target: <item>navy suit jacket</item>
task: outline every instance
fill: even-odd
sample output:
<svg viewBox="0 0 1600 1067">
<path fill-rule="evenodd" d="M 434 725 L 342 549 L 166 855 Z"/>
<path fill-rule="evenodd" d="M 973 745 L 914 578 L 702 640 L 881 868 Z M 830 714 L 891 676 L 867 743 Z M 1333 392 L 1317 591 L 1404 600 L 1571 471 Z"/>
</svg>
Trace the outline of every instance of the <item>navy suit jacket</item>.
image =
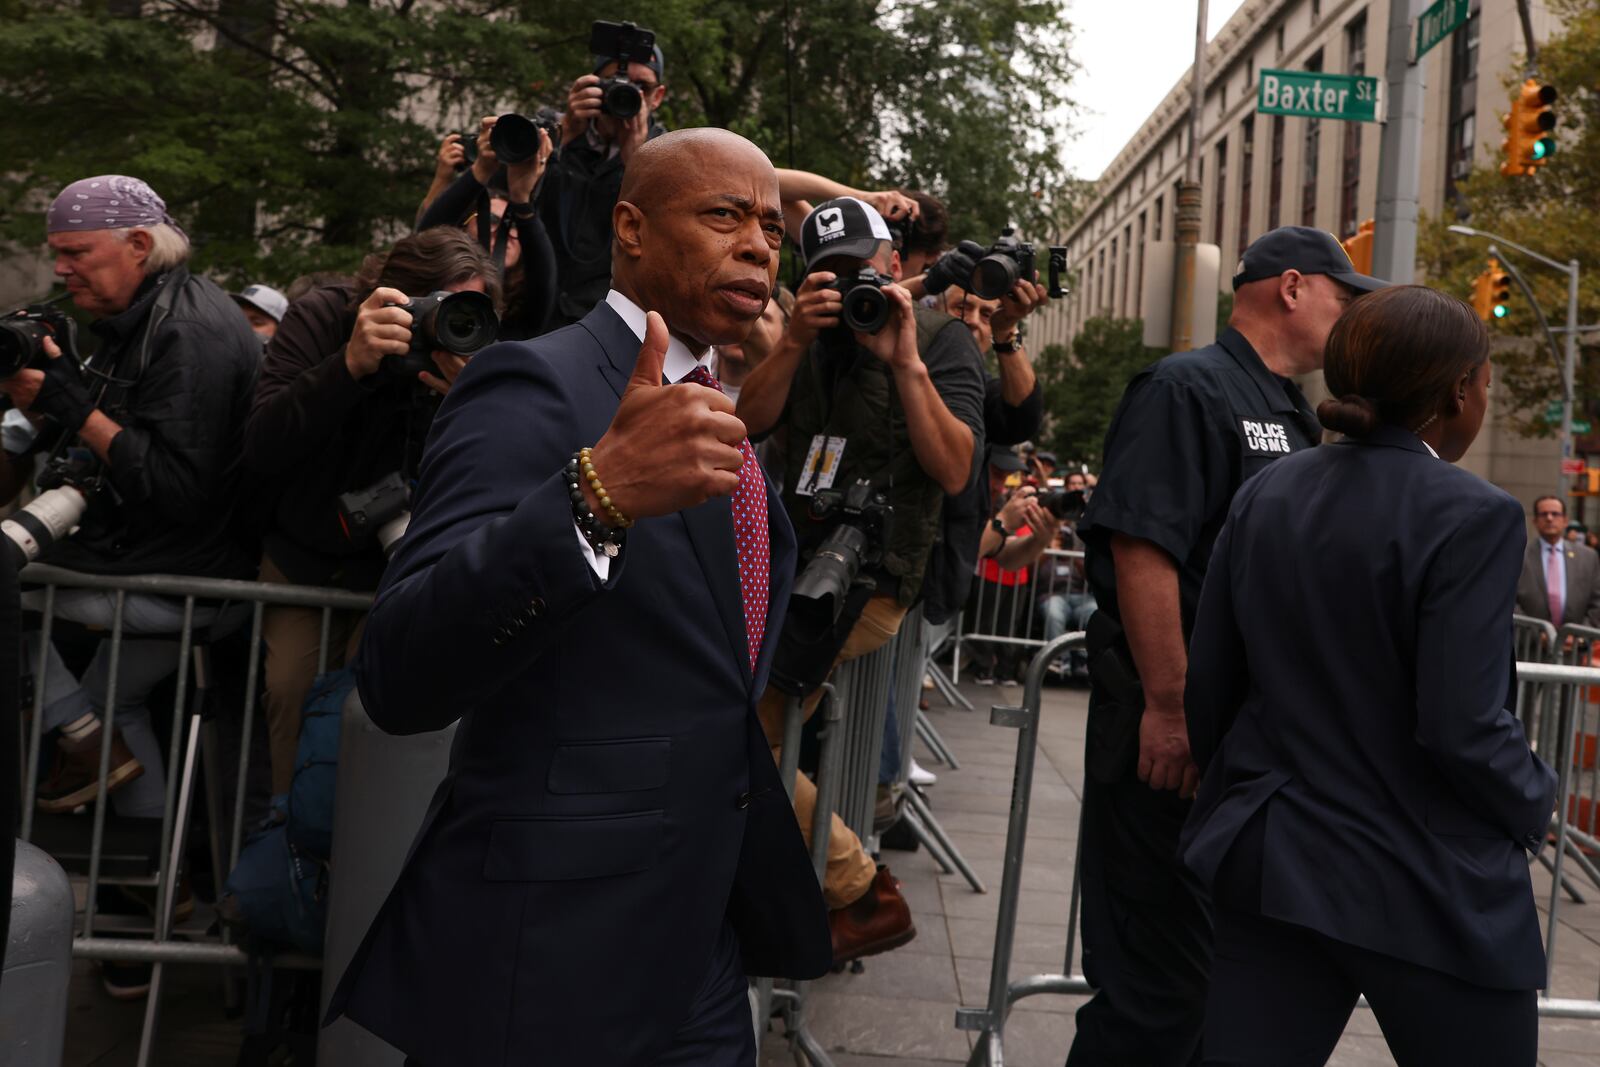
<svg viewBox="0 0 1600 1067">
<path fill-rule="evenodd" d="M 1190 649 L 1186 702 L 1191 748 L 1204 776 L 1180 845 L 1184 861 L 1209 888 L 1240 829 L 1265 804 L 1261 914 L 1488 987 L 1531 990 L 1545 983 L 1545 963 L 1524 849 L 1542 841 L 1553 806 L 1554 772 L 1531 752 L 1516 718 L 1511 616 L 1525 540 L 1522 510 L 1508 494 L 1429 454 L 1419 439 L 1400 428 L 1381 427 L 1370 437 L 1295 454 L 1269 466 L 1240 489 L 1210 561 Z"/>
<path fill-rule="evenodd" d="M 386 574 L 361 644 L 358 674 L 364 706 L 380 728 L 399 734 L 439 729 L 459 718 L 449 766 L 397 883 L 332 998 L 329 1018 L 341 1012 L 425 1064 L 650 1064 L 668 1044 L 705 978 L 722 924 L 731 920 L 749 974 L 819 977 L 832 962 L 825 907 L 792 811 L 754 711 L 768 674 L 793 576 L 796 542 L 783 508 L 768 486 L 771 575 L 768 635 L 754 672 L 749 663 L 729 500 L 638 522 L 602 584 L 582 554 L 561 469 L 572 452 L 606 432 L 636 361 L 639 341 L 604 303 L 579 323 L 535 340 L 492 346 L 471 359 L 437 415 L 424 458 L 411 526 Z"/>
</svg>

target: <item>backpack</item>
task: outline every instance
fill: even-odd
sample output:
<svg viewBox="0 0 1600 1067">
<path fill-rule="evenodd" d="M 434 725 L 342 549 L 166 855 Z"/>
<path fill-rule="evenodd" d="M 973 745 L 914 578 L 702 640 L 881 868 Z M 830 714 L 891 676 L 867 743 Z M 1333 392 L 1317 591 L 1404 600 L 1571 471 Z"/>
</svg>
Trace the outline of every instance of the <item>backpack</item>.
<svg viewBox="0 0 1600 1067">
<path fill-rule="evenodd" d="M 348 667 L 320 675 L 314 682 L 305 702 L 291 788 L 286 797 L 277 798 L 266 824 L 250 836 L 225 884 L 225 896 L 233 897 L 236 913 L 254 939 L 320 954 L 323 946 L 338 753 L 343 705 L 356 684 L 354 670 Z"/>
</svg>

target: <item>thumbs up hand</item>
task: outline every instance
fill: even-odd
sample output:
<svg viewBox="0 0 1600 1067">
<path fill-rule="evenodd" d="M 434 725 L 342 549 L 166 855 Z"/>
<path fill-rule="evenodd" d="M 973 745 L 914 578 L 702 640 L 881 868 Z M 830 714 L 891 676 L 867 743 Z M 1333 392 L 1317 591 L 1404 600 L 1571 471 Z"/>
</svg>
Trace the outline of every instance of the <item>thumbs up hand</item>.
<svg viewBox="0 0 1600 1067">
<path fill-rule="evenodd" d="M 738 447 L 747 435 L 744 424 L 734 415 L 735 404 L 718 390 L 691 383 L 663 385 L 662 376 L 669 335 L 661 315 L 648 312 L 646 331 L 635 368 L 608 431 L 593 448 L 592 462 L 615 508 L 632 519 L 670 514 L 697 505 L 713 497 L 730 495 L 737 489 L 743 457 Z M 605 516 L 588 486 L 584 487 L 592 511 Z"/>
</svg>

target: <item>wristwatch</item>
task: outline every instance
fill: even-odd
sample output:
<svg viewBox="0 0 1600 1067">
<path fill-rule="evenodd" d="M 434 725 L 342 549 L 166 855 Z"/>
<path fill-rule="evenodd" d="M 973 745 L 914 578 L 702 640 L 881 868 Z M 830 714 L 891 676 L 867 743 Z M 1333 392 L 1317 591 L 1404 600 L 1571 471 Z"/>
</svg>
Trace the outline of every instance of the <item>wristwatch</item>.
<svg viewBox="0 0 1600 1067">
<path fill-rule="evenodd" d="M 1012 354 L 1022 349 L 1022 340 L 1019 332 L 1012 334 L 1012 339 L 1008 341 L 993 340 L 992 347 L 997 354 Z"/>
<path fill-rule="evenodd" d="M 1009 530 L 1007 530 L 1002 520 L 997 516 L 991 519 L 990 524 L 991 528 L 1000 536 L 1002 545 L 1011 535 Z"/>
</svg>

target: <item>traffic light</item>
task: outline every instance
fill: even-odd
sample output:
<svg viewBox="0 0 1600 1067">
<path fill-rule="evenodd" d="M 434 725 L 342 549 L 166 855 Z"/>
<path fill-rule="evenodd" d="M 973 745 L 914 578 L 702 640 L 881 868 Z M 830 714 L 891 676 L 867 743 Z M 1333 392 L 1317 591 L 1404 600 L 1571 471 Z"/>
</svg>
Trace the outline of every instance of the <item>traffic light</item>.
<svg viewBox="0 0 1600 1067">
<path fill-rule="evenodd" d="M 1507 134 L 1502 146 L 1504 155 L 1501 172 L 1503 176 L 1530 176 L 1546 163 L 1555 150 L 1554 128 L 1557 120 L 1552 106 L 1557 96 L 1556 88 L 1529 78 L 1521 85 L 1512 100 L 1510 111 L 1503 121 Z"/>
<path fill-rule="evenodd" d="M 1509 314 L 1510 284 L 1510 274 L 1502 269 L 1497 259 L 1490 257 L 1485 268 L 1474 280 L 1472 304 L 1479 317 L 1487 322 L 1505 318 Z"/>
<path fill-rule="evenodd" d="M 1374 221 L 1370 218 L 1361 223 L 1356 234 L 1342 240 L 1341 244 L 1356 271 L 1363 274 L 1371 274 Z"/>
</svg>

